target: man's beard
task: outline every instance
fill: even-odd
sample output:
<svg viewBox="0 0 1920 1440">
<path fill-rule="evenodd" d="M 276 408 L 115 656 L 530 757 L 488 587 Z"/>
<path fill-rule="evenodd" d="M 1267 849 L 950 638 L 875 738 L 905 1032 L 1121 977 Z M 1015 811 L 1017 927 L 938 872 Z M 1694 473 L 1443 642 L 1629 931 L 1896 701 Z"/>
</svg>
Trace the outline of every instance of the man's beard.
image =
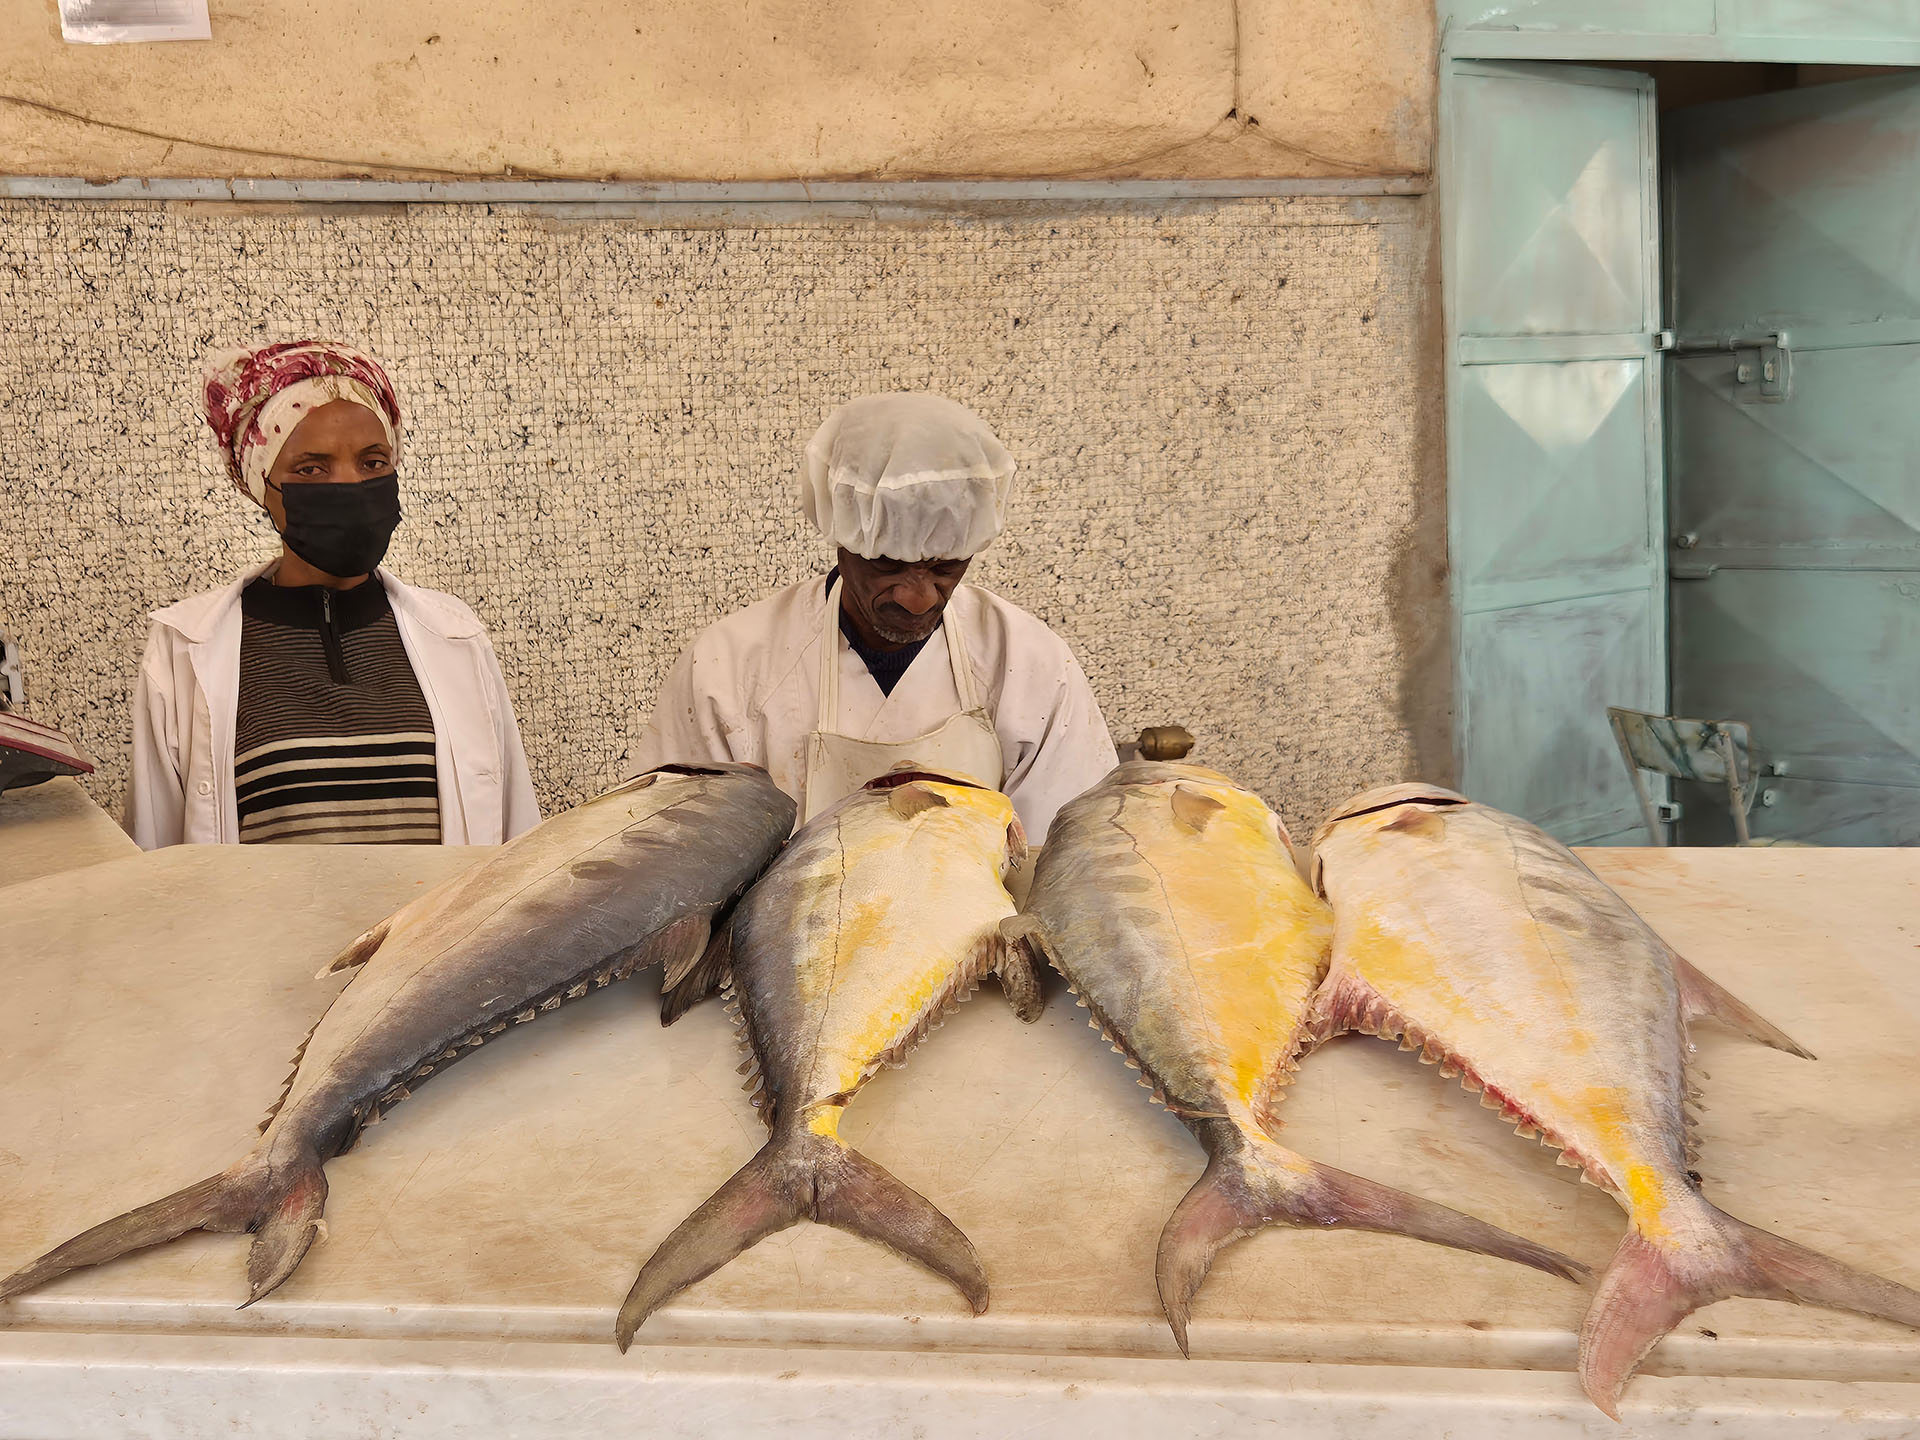
<svg viewBox="0 0 1920 1440">
<path fill-rule="evenodd" d="M 872 623 L 875 633 L 889 644 L 904 645 L 927 640 L 940 623 L 943 608 L 917 618 L 900 607 L 888 607 L 896 613 L 892 622 L 878 611 L 874 612 Z"/>
</svg>

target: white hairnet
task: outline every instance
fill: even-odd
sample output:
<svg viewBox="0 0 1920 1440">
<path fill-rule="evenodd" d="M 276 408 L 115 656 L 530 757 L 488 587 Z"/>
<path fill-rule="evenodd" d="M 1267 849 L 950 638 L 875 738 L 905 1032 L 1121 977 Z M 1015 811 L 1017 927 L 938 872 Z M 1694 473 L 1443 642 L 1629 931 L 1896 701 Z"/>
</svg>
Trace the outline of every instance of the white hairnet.
<svg viewBox="0 0 1920 1440">
<path fill-rule="evenodd" d="M 963 405 L 928 392 L 868 395 L 843 404 L 830 415 L 806 446 L 801 483 L 802 510 L 828 540 L 863 557 L 911 561 L 971 557 L 987 547 L 1003 527 L 1016 464 L 985 422 Z"/>
</svg>

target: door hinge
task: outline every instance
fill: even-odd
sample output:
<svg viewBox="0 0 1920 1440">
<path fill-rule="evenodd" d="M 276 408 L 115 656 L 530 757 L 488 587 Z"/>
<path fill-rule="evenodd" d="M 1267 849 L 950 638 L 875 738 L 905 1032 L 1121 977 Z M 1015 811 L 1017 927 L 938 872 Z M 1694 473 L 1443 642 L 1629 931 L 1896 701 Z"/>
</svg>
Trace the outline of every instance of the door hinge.
<svg viewBox="0 0 1920 1440">
<path fill-rule="evenodd" d="M 1788 332 L 1782 331 L 1758 343 L 1735 348 L 1735 399 L 1741 403 L 1782 403 L 1791 396 L 1792 354 Z"/>
</svg>

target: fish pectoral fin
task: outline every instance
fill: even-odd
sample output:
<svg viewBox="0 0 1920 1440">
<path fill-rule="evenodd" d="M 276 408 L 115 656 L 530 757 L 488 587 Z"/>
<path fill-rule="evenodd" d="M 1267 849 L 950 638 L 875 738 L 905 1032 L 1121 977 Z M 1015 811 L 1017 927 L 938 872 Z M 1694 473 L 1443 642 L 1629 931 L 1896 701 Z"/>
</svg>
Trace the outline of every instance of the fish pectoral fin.
<svg viewBox="0 0 1920 1440">
<path fill-rule="evenodd" d="M 375 954 L 389 934 L 394 918 L 390 916 L 362 933 L 332 960 L 317 972 L 314 978 L 323 979 L 332 974 L 363 965 Z"/>
<path fill-rule="evenodd" d="M 1684 1017 L 1689 1022 L 1702 1017 L 1709 1017 L 1759 1043 L 1808 1060 L 1817 1058 L 1786 1034 L 1669 948 L 1668 952 L 1674 967 Z"/>
<path fill-rule="evenodd" d="M 949 807 L 950 803 L 943 795 L 923 784 L 915 781 L 890 789 L 888 800 L 889 806 L 900 818 L 909 820 L 928 809 Z"/>
<path fill-rule="evenodd" d="M 1044 1009 L 1045 997 L 1040 971 L 1045 955 L 1043 945 L 1037 938 L 1037 928 L 1028 917 L 1014 916 L 1002 922 L 998 933 L 991 942 L 994 958 L 991 967 L 1017 1016 L 1028 1023 L 1038 1021 Z"/>
<path fill-rule="evenodd" d="M 1194 833 L 1202 833 L 1214 818 L 1226 808 L 1222 802 L 1184 785 L 1175 785 L 1171 795 L 1171 807 L 1178 823 Z"/>
<path fill-rule="evenodd" d="M 731 982 L 732 946 L 732 924 L 730 919 L 714 930 L 701 949 L 668 966 L 662 985 L 661 1022 L 663 1026 L 671 1025 L 690 1008 L 709 996 L 722 992 Z"/>
<path fill-rule="evenodd" d="M 1380 827 L 1382 832 L 1392 832 L 1437 842 L 1445 837 L 1446 823 L 1442 816 L 1433 812 L 1408 808 L 1400 816 Z"/>
</svg>

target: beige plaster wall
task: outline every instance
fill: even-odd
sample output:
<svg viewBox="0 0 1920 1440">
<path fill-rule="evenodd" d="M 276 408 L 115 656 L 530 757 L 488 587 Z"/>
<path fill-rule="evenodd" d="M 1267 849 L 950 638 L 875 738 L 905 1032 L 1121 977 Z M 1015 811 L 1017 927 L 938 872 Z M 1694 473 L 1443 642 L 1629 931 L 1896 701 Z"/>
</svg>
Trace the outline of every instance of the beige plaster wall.
<svg viewBox="0 0 1920 1440">
<path fill-rule="evenodd" d="M 404 523 L 390 561 L 401 576 L 464 596 L 489 626 L 505 668 L 544 805 L 574 803 L 603 783 L 677 652 L 710 620 L 830 563 L 795 504 L 796 457 L 832 405 L 870 389 L 936 388 L 987 415 L 1022 466 L 1010 527 L 972 576 L 1041 616 L 1073 644 L 1118 739 L 1152 723 L 1186 723 L 1205 758 L 1264 790 L 1300 833 L 1352 790 L 1413 773 L 1439 713 L 1420 676 L 1441 615 L 1426 304 L 1427 206 L 1417 199 L 1264 201 L 975 213 L 932 220 L 718 224 L 704 229 L 457 206 L 367 211 L 0 201 L 0 514 L 9 565 L 0 619 L 25 647 L 29 712 L 69 729 L 103 761 L 93 792 L 116 806 L 130 729 L 128 695 L 150 609 L 223 582 L 277 549 L 267 523 L 231 487 L 197 416 L 200 358 L 212 345 L 321 333 L 363 344 L 388 361 L 408 412 Z"/>
<path fill-rule="evenodd" d="M 308 0 L 304 3 L 212 0 L 212 41 L 93 47 L 62 42 L 54 0 L 15 0 L 0 8 L 0 173 L 186 176 L 559 176 L 598 179 L 926 178 L 1078 176 L 1293 177 L 1424 173 L 1430 165 L 1433 40 L 1432 0 L 660 0 L 640 7 L 627 0 Z"/>
</svg>

